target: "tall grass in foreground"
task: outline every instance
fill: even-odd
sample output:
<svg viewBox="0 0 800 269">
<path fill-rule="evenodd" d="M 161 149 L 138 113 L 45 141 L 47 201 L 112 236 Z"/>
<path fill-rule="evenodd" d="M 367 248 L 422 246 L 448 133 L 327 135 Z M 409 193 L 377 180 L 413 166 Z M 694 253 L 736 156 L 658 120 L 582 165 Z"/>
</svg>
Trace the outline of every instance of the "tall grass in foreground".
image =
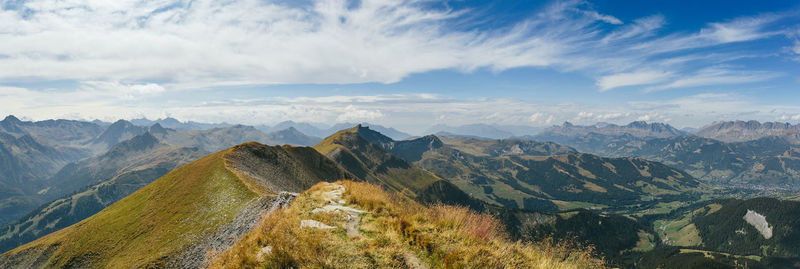
<svg viewBox="0 0 800 269">
<path fill-rule="evenodd" d="M 278 210 L 260 221 L 255 229 L 229 250 L 223 252 L 212 261 L 211 268 L 261 267 L 272 268 L 413 268 L 417 261 L 426 264 L 431 268 L 603 268 L 603 262 L 592 255 L 591 250 L 580 250 L 566 244 L 557 244 L 547 240 L 533 244 L 510 241 L 499 221 L 490 215 L 475 213 L 464 207 L 437 205 L 427 207 L 413 201 L 388 193 L 378 186 L 358 182 L 344 181 L 339 183 L 346 187 L 345 199 L 349 205 L 368 211 L 360 221 L 361 237 L 349 238 L 342 227 L 347 220 L 345 216 L 336 214 L 310 214 L 311 210 L 324 204 L 320 194 L 325 190 L 326 184 L 318 184 L 297 198 L 288 209 Z M 318 230 L 298 227 L 301 219 L 314 219 L 339 228 L 332 230 Z M 272 246 L 271 254 L 259 257 L 258 253 L 264 246 Z"/>
</svg>

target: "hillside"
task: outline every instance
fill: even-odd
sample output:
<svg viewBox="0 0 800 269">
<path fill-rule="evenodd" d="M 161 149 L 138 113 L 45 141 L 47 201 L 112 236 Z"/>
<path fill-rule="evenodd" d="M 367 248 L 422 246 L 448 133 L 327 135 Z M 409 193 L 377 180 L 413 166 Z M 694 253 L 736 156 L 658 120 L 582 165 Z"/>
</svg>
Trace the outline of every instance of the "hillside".
<svg viewBox="0 0 800 269">
<path fill-rule="evenodd" d="M 254 143 L 247 143 L 212 154 L 175 170 L 81 222 L 53 233 L 15 249 L 0 256 L 0 267 L 9 268 L 54 267 L 161 267 L 165 266 L 194 267 L 202 264 L 207 250 L 222 249 L 236 241 L 238 237 L 249 231 L 259 216 L 285 198 L 280 195 L 281 191 L 300 192 L 323 180 L 328 181 L 347 177 L 346 173 L 311 148 L 272 147 Z"/>
<path fill-rule="evenodd" d="M 595 259 L 589 251 L 541 242 L 536 244 L 525 244 L 508 240 L 498 221 L 489 215 L 472 213 L 466 208 L 442 205 L 427 207 L 420 204 L 386 192 L 381 188 L 370 184 L 345 181 L 334 183 L 320 183 L 302 194 L 286 209 L 279 209 L 272 214 L 263 218 L 253 231 L 246 235 L 230 249 L 223 252 L 212 264 L 212 268 L 264 267 L 269 268 L 457 268 L 495 268 L 513 265 L 522 268 L 603 268 L 602 261 Z"/>
<path fill-rule="evenodd" d="M 659 249 L 643 256 L 639 262 L 643 268 L 654 268 L 661 266 L 694 265 L 690 268 L 707 268 L 712 265 L 721 268 L 745 267 L 752 268 L 797 268 L 800 264 L 800 220 L 796 217 L 800 212 L 800 201 L 785 201 L 769 198 L 758 198 L 746 200 L 729 199 L 713 201 L 697 207 L 692 207 L 672 213 L 673 218 L 655 222 L 653 227 L 658 231 L 660 239 L 665 245 L 675 247 Z"/>
<path fill-rule="evenodd" d="M 773 186 L 791 186 L 800 180 L 800 147 L 791 143 L 783 138 L 775 137 L 767 137 L 746 142 L 728 143 L 711 139 L 691 136 L 647 140 L 640 143 L 621 145 L 605 153 L 617 156 L 621 155 L 636 156 L 650 160 L 662 162 L 666 164 L 686 171 L 696 177 L 709 182 L 729 184 L 739 184 Z"/>
<path fill-rule="evenodd" d="M 477 156 L 482 156 L 497 157 L 505 155 L 519 155 L 546 156 L 578 153 L 575 149 L 551 142 L 537 142 L 520 139 L 505 139 L 495 140 L 464 138 L 452 138 L 435 136 L 445 144 L 455 149 L 465 153 Z M 412 144 L 410 142 L 401 144 Z"/>
<path fill-rule="evenodd" d="M 405 141 L 387 141 L 381 142 L 388 151 L 428 171 L 447 179 L 472 196 L 493 204 L 507 207 L 549 211 L 567 210 L 575 208 L 614 209 L 620 210 L 628 206 L 635 206 L 680 200 L 695 195 L 700 183 L 690 175 L 662 164 L 637 158 L 605 158 L 589 154 L 576 153 L 573 149 L 552 143 L 542 143 L 523 140 L 482 140 L 463 138 L 442 140 L 434 135 Z"/>
<path fill-rule="evenodd" d="M 64 228 L 88 217 L 146 185 L 176 168 L 177 168 L 208 154 L 195 148 L 181 148 L 160 143 L 147 132 L 117 145 L 105 154 L 68 165 L 59 172 L 53 179 L 62 181 L 53 186 L 46 197 L 59 197 L 22 217 L 0 228 L 0 252 L 6 251 L 54 231 Z"/>
</svg>

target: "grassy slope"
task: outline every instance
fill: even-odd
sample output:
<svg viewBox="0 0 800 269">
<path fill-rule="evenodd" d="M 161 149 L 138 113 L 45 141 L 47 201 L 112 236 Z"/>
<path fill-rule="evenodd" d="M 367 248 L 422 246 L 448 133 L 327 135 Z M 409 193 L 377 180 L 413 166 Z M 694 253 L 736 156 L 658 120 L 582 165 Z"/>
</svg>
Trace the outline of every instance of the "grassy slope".
<svg viewBox="0 0 800 269">
<path fill-rule="evenodd" d="M 54 267 L 62 267 L 70 265 L 82 265 L 84 258 L 96 262 L 93 266 L 116 267 L 126 267 L 139 266 L 156 263 L 162 258 L 180 251 L 187 247 L 197 238 L 210 233 L 217 227 L 231 221 L 240 210 L 247 204 L 244 202 L 258 197 L 256 193 L 247 188 L 240 178 L 227 168 L 223 157 L 231 150 L 227 150 L 210 155 L 190 164 L 175 170 L 89 218 L 77 224 L 56 232 L 4 254 L 8 255 L 35 248 L 43 249 L 49 246 L 56 246 L 57 250 L 47 265 Z M 191 199 L 198 196 L 205 199 Z"/>
<path fill-rule="evenodd" d="M 524 268 L 600 268 L 601 262 L 593 258 L 589 252 L 546 243 L 528 244 L 509 241 L 501 231 L 498 221 L 488 215 L 471 213 L 467 208 L 440 205 L 427 207 L 398 195 L 391 195 L 375 185 L 345 181 L 340 183 L 346 187 L 344 198 L 348 205 L 368 211 L 360 216 L 360 236 L 348 237 L 343 227 L 347 219 L 343 215 L 332 213 L 310 213 L 313 209 L 325 205 L 324 192 L 329 191 L 329 184 L 321 183 L 299 196 L 288 209 L 280 210 L 264 218 L 255 229 L 213 262 L 213 268 L 265 267 L 270 268 L 396 268 L 411 267 L 409 256 L 418 257 L 420 263 L 429 265 L 433 268 L 462 268 L 466 267 L 483 268 L 513 267 Z M 302 219 L 313 219 L 338 227 L 331 230 L 319 230 L 299 227 Z M 258 251 L 267 245 L 272 247 L 271 254 L 258 258 Z"/>
<path fill-rule="evenodd" d="M 78 222 L 98 212 L 107 206 L 127 196 L 176 168 L 198 159 L 207 153 L 194 149 L 173 147 L 164 145 L 154 149 L 134 153 L 130 158 L 126 157 L 119 163 L 102 163 L 109 169 L 114 169 L 113 174 L 104 175 L 100 173 L 88 175 L 90 182 L 102 182 L 85 188 L 85 189 L 53 201 L 45 205 L 14 222 L 0 228 L 0 252 L 4 252 L 18 246 L 36 239 L 40 237 Z"/>
</svg>

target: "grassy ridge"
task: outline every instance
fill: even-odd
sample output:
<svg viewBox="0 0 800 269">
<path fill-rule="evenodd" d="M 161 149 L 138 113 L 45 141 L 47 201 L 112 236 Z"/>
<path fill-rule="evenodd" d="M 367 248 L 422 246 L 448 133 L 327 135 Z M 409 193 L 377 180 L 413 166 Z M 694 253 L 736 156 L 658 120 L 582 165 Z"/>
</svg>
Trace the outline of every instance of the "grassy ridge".
<svg viewBox="0 0 800 269">
<path fill-rule="evenodd" d="M 339 183 L 345 186 L 344 198 L 347 205 L 367 211 L 360 216 L 359 227 L 360 236 L 348 237 L 344 228 L 348 219 L 340 214 L 330 213 L 312 213 L 312 210 L 327 204 L 324 198 L 330 184 L 320 183 L 298 197 L 289 208 L 279 210 L 264 218 L 257 227 L 230 249 L 222 253 L 212 264 L 212 268 L 266 267 L 271 268 L 384 268 L 413 267 L 414 263 L 427 264 L 434 268 L 462 268 L 466 267 L 483 268 L 513 267 L 524 268 L 602 268 L 602 261 L 593 258 L 590 251 L 579 250 L 563 245 L 555 245 L 546 241 L 535 244 L 526 244 L 510 241 L 504 233 L 499 221 L 487 214 L 477 214 L 463 207 L 437 205 L 426 207 L 403 196 L 390 194 L 380 187 L 366 183 L 345 181 Z M 299 227 L 303 219 L 312 219 L 337 227 L 331 230 L 321 230 Z M 259 255 L 260 250 L 267 246 L 272 247 L 271 253 Z"/>
<path fill-rule="evenodd" d="M 3 255 L 12 255 L 23 251 L 44 250 L 51 246 L 56 248 L 55 252 L 47 262 L 47 267 L 68 267 L 72 266 L 85 267 L 122 267 L 157 266 L 165 257 L 179 253 L 200 237 L 212 233 L 215 229 L 232 220 L 248 201 L 259 196 L 248 188 L 226 167 L 224 156 L 229 150 L 210 155 L 190 164 L 175 170 L 89 218 L 74 225 L 17 248 Z"/>
</svg>

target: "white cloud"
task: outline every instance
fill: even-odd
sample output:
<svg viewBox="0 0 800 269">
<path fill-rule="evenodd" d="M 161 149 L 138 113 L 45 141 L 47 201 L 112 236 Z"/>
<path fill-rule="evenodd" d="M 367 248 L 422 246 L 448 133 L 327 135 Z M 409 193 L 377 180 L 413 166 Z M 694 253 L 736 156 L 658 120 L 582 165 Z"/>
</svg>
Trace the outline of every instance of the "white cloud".
<svg viewBox="0 0 800 269">
<path fill-rule="evenodd" d="M 595 116 L 598 121 L 603 121 L 614 120 L 622 117 L 626 114 L 617 112 L 618 113 L 608 113 Z"/>
<path fill-rule="evenodd" d="M 741 18 L 725 23 L 710 23 L 708 28 L 703 29 L 700 33 L 700 37 L 708 38 L 716 41 L 720 43 L 725 43 L 746 41 L 758 39 L 771 35 L 780 34 L 777 32 L 763 32 L 762 28 L 767 24 L 775 21 L 779 17 L 772 15 L 767 16 L 762 16 Z"/>
<path fill-rule="evenodd" d="M 603 43 L 608 43 L 614 41 L 636 38 L 653 36 L 657 30 L 662 28 L 666 23 L 665 18 L 661 15 L 653 15 L 647 17 L 641 18 L 634 21 L 634 23 L 626 25 L 606 36 L 602 39 Z"/>
<path fill-rule="evenodd" d="M 189 3 L 177 0 L 83 1 L 30 0 L 22 2 L 23 9 L 0 9 L 0 38 L 0 79 L 33 77 L 47 80 L 169 82 L 160 84 L 168 89 L 212 87 L 259 84 L 396 82 L 411 74 L 444 69 L 471 71 L 481 67 L 497 71 L 526 66 L 541 66 L 567 70 L 581 70 L 590 76 L 603 78 L 660 64 L 649 59 L 659 53 L 711 46 L 722 43 L 754 40 L 776 34 L 763 28 L 780 17 L 775 15 L 740 18 L 728 22 L 714 23 L 694 34 L 674 34 L 652 39 L 665 23 L 664 16 L 657 15 L 640 18 L 627 25 L 613 15 L 599 14 L 585 1 L 558 1 L 510 28 L 458 31 L 449 23 L 468 19 L 472 10 L 426 9 L 423 2 L 418 0 L 396 1 L 365 0 L 353 8 L 344 0 L 315 0 L 309 5 L 264 1 L 222 1 L 200 0 Z M 597 22 L 611 24 L 611 32 L 598 31 Z"/>
<path fill-rule="evenodd" d="M 646 91 L 654 91 L 677 88 L 684 88 L 713 85 L 736 84 L 750 83 L 763 81 L 775 78 L 783 74 L 774 72 L 754 71 L 737 71 L 724 68 L 714 67 L 700 70 L 692 74 L 663 85 L 648 87 Z"/>
<path fill-rule="evenodd" d="M 794 42 L 794 48 L 793 46 L 792 51 L 796 54 L 800 54 L 800 40 Z"/>
<path fill-rule="evenodd" d="M 644 86 L 654 90 L 764 81 L 783 75 L 755 70 L 740 71 L 724 65 L 742 57 L 762 57 L 745 49 L 708 53 L 720 44 L 755 41 L 780 34 L 768 27 L 784 15 L 763 15 L 707 24 L 705 28 L 671 34 L 664 26 L 669 24 L 664 16 L 655 15 L 624 22 L 611 15 L 600 14 L 583 1 L 559 1 L 508 28 L 459 31 L 453 24 L 472 19 L 474 10 L 424 9 L 424 0 L 387 1 L 367 0 L 351 8 L 346 0 L 313 0 L 310 6 L 287 5 L 285 1 L 180 1 L 176 0 L 86 1 L 31 0 L 22 2 L 23 10 L 0 9 L 0 81 L 18 78 L 74 81 L 80 87 L 66 90 L 36 90 L 10 87 L 0 88 L 0 112 L 20 114 L 36 119 L 59 117 L 113 120 L 119 118 L 172 116 L 200 121 L 260 124 L 288 120 L 331 123 L 338 121 L 369 121 L 420 130 L 423 123 L 444 122 L 452 125 L 481 123 L 545 125 L 578 118 L 579 123 L 590 124 L 598 120 L 622 123 L 646 116 L 656 121 L 669 119 L 685 124 L 732 115 L 744 107 L 767 108 L 728 96 L 694 96 L 652 103 L 641 102 L 619 107 L 530 101 L 501 98 L 465 100 L 430 94 L 406 94 L 350 96 L 330 96 L 324 91 L 317 97 L 248 97 L 230 98 L 216 90 L 232 86 L 268 84 L 394 82 L 415 73 L 446 69 L 468 72 L 483 68 L 499 71 L 517 67 L 533 66 L 578 73 L 593 78 L 601 91 L 628 86 Z M 800 113 L 795 107 L 767 107 L 779 112 L 760 112 L 759 117 L 766 118 Z M 799 53 L 800 45 L 797 41 L 789 51 Z M 655 109 L 664 109 L 660 115 L 648 114 Z M 696 70 L 711 63 L 718 67 Z M 190 93 L 175 93 L 181 89 L 194 90 Z"/>
<path fill-rule="evenodd" d="M 419 135 L 430 126 L 439 123 L 458 125 L 479 123 L 505 125 L 547 126 L 566 121 L 576 124 L 593 124 L 597 122 L 624 124 L 637 120 L 668 122 L 678 127 L 689 126 L 696 127 L 713 121 L 740 119 L 774 120 L 786 115 L 786 121 L 800 121 L 800 106 L 765 105 L 756 103 L 752 97 L 729 94 L 708 93 L 657 101 L 635 102 L 619 105 L 604 105 L 573 103 L 560 103 L 529 101 L 501 98 L 492 98 L 475 100 L 455 99 L 444 96 L 422 94 L 406 95 L 340 96 L 304 97 L 261 97 L 199 101 L 181 92 L 166 91 L 144 103 L 128 100 L 111 91 L 95 88 L 58 92 L 41 91 L 10 87 L 0 87 L 0 99 L 8 103 L 0 108 L 0 115 L 11 114 L 36 120 L 56 118 L 79 119 L 99 119 L 109 121 L 144 117 L 153 118 L 162 118 L 168 115 L 183 120 L 238 123 L 254 125 L 275 123 L 286 120 L 327 124 L 364 121 L 390 126 Z"/>
<path fill-rule="evenodd" d="M 532 114 L 529 118 L 529 121 L 535 124 L 540 125 L 548 125 L 552 124 L 555 120 L 555 117 L 552 115 L 539 112 L 537 112 Z"/>
<path fill-rule="evenodd" d="M 606 22 L 606 23 L 618 25 L 623 24 L 623 22 L 617 18 L 613 16 L 598 13 L 597 11 L 583 11 L 584 14 L 590 17 L 600 21 Z"/>
<path fill-rule="evenodd" d="M 337 117 L 337 122 L 353 122 L 372 121 L 380 118 L 384 116 L 380 110 L 375 110 L 359 109 L 352 105 L 348 105 L 344 110 L 342 114 Z"/>
<path fill-rule="evenodd" d="M 136 99 L 144 97 L 149 97 L 156 96 L 164 92 L 165 88 L 155 83 L 137 84 L 126 84 L 118 82 L 90 81 L 83 84 L 87 86 L 99 91 L 106 91 L 112 94 L 116 94 L 125 99 Z"/>
<path fill-rule="evenodd" d="M 510 30 L 465 31 L 461 32 L 446 29 L 447 21 L 464 15 L 463 11 L 423 9 L 418 1 L 364 1 L 355 8 L 349 8 L 346 0 L 318 0 L 310 7 L 292 7 L 276 3 L 257 1 L 193 1 L 190 5 L 180 1 L 118 1 L 113 4 L 95 1 L 28 0 L 23 11 L 4 10 L 0 16 L 0 29 L 14 29 L 0 34 L 0 51 L 9 57 L 0 59 L 0 78 L 37 77 L 48 79 L 98 80 L 105 79 L 116 81 L 166 79 L 192 86 L 285 83 L 330 83 L 395 82 L 410 74 L 448 68 L 467 70 L 484 67 L 500 70 L 522 66 L 551 66 L 560 52 L 561 40 L 530 36 L 531 32 L 547 29 L 531 29 L 525 22 Z"/>
<path fill-rule="evenodd" d="M 603 76 L 598 80 L 597 85 L 601 91 L 606 91 L 614 88 L 628 86 L 652 84 L 661 82 L 669 78 L 672 74 L 668 72 L 660 71 L 642 70 L 644 71 L 640 71 L 625 73 L 620 73 L 611 75 Z"/>
</svg>

